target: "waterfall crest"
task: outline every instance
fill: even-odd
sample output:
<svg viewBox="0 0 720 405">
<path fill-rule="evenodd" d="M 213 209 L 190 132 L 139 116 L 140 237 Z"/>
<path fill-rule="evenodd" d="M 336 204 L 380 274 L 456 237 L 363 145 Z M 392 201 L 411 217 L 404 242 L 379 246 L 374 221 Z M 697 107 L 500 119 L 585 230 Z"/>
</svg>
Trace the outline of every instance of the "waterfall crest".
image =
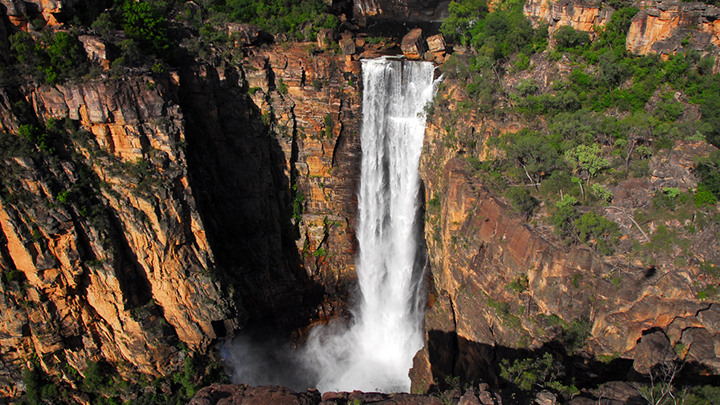
<svg viewBox="0 0 720 405">
<path fill-rule="evenodd" d="M 389 59 L 363 60 L 363 120 L 361 137 L 362 159 L 358 228 L 359 253 L 356 264 L 361 297 L 358 307 L 354 309 L 354 323 L 347 330 L 340 332 L 327 327 L 312 330 L 306 351 L 308 361 L 313 362 L 320 376 L 318 387 L 321 391 L 354 391 L 408 392 L 411 388 L 408 374 L 414 354 L 423 346 L 422 325 L 423 314 L 420 287 L 424 263 L 418 213 L 420 208 L 418 168 L 425 128 L 423 108 L 432 99 L 435 89 L 433 78 L 434 65 L 428 62 L 412 62 Z"/>
</svg>

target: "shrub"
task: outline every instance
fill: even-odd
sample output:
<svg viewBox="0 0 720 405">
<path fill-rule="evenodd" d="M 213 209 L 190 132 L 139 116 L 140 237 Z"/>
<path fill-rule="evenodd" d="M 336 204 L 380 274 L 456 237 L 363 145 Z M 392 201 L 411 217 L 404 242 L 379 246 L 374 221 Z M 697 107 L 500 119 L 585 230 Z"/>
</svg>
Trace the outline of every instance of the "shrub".
<svg viewBox="0 0 720 405">
<path fill-rule="evenodd" d="M 579 31 L 568 25 L 564 25 L 556 30 L 553 35 L 554 40 L 555 39 L 558 50 L 562 51 L 569 50 L 587 45 L 590 41 L 590 36 L 587 32 Z"/>
<path fill-rule="evenodd" d="M 151 3 L 131 0 L 126 0 L 122 6 L 122 15 L 124 20 L 123 27 L 126 35 L 131 39 L 137 42 L 143 49 L 151 51 L 160 57 L 167 56 L 170 50 L 170 43 L 168 39 L 167 22 L 159 10 L 153 8 Z"/>
<path fill-rule="evenodd" d="M 703 206 L 704 204 L 713 205 L 717 203 L 717 199 L 714 194 L 703 185 L 701 183 L 696 190 L 694 197 L 694 202 L 697 207 Z"/>
<path fill-rule="evenodd" d="M 539 205 L 539 201 L 533 197 L 527 187 L 521 186 L 509 188 L 505 195 L 510 201 L 514 209 L 528 218 L 532 215 L 535 208 Z"/>
<path fill-rule="evenodd" d="M 613 247 L 617 242 L 620 235 L 620 228 L 616 223 L 605 218 L 597 215 L 593 212 L 588 212 L 573 222 L 578 232 L 580 240 L 584 242 L 590 242 L 594 241 L 596 250 L 601 254 L 608 255 L 614 253 Z"/>
<path fill-rule="evenodd" d="M 720 198 L 720 152 L 716 151 L 707 158 L 701 159 L 696 166 L 695 172 L 700 178 L 703 189 L 713 194 L 716 198 Z"/>
<path fill-rule="evenodd" d="M 42 35 L 39 41 L 35 41 L 31 35 L 22 31 L 10 37 L 11 48 L 15 53 L 18 61 L 26 67 L 33 75 L 35 79 L 48 84 L 57 84 L 71 78 L 77 78 L 88 72 L 89 64 L 84 49 L 77 38 L 65 32 L 58 32 L 52 35 L 49 31 Z"/>
</svg>

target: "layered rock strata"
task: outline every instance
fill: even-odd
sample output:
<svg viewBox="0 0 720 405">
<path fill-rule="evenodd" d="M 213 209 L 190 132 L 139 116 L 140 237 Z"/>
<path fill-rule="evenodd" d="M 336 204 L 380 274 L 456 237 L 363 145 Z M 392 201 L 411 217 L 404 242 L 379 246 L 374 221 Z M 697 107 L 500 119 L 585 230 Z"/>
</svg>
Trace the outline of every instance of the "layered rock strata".
<svg viewBox="0 0 720 405">
<path fill-rule="evenodd" d="M 720 8 L 701 3 L 656 2 L 644 8 L 633 17 L 626 41 L 626 47 L 631 52 L 642 55 L 652 53 L 664 55 L 669 55 L 691 49 L 697 50 L 703 53 L 709 52 L 716 55 L 720 49 Z"/>
<path fill-rule="evenodd" d="M 528 0 L 524 6 L 524 14 L 529 17 L 535 26 L 542 24 L 548 24 L 550 37 L 555 30 L 563 26 L 569 26 L 577 30 L 587 32 L 594 36 L 595 34 L 595 27 L 602 27 L 610 20 L 613 10 L 612 8 L 603 7 L 596 2 L 573 0 L 563 0 L 556 2 L 545 0 Z"/>
<path fill-rule="evenodd" d="M 5 92 L 4 99 L 13 101 L 12 107 L 4 106 L 2 129 L 13 134 L 31 110 L 40 123 L 67 119 L 80 125 L 82 130 L 71 130 L 67 142 L 46 153 L 35 153 L 4 160 L 5 177 L 0 205 L 3 246 L 0 250 L 3 279 L 2 372 L 3 386 L 13 388 L 27 359 L 36 355 L 44 369 L 51 374 L 63 373 L 56 365 L 65 363 L 82 374 L 88 362 L 104 359 L 114 364 L 130 366 L 123 371 L 160 376 L 168 372 L 185 356 L 176 346 L 181 341 L 194 351 L 204 351 L 217 335 L 218 323 L 226 322 L 228 330 L 237 326 L 234 303 L 228 300 L 209 270 L 213 267 L 213 258 L 189 181 L 184 151 L 185 133 L 180 109 L 162 86 L 145 77 L 122 80 L 30 89 L 24 95 Z"/>
<path fill-rule="evenodd" d="M 354 7 L 353 12 L 356 17 L 374 17 L 388 19 L 416 21 L 438 21 L 447 16 L 448 1 L 434 0 L 354 0 Z"/>
<path fill-rule="evenodd" d="M 22 388 L 21 376 L 29 358 L 37 357 L 44 372 L 72 386 L 80 382 L 66 370 L 76 369 L 81 377 L 90 361 L 111 363 L 125 379 L 138 374 L 161 376 L 178 369 L 186 356 L 207 352 L 209 345 L 241 328 L 259 325 L 290 330 L 336 314 L 353 280 L 355 192 L 359 175 L 359 62 L 306 52 L 307 44 L 298 44 L 289 49 L 246 48 L 240 65 L 226 63 L 215 66 L 195 63 L 180 71 L 152 76 L 132 73 L 125 79 L 96 79 L 88 82 L 5 91 L 2 95 L 2 129 L 10 136 L 31 129 L 54 134 L 52 149 L 38 141 L 27 155 L 12 155 L 3 162 L 5 177 L 0 195 L 0 268 L 2 272 L 2 317 L 0 349 L 3 395 L 16 396 Z"/>
</svg>

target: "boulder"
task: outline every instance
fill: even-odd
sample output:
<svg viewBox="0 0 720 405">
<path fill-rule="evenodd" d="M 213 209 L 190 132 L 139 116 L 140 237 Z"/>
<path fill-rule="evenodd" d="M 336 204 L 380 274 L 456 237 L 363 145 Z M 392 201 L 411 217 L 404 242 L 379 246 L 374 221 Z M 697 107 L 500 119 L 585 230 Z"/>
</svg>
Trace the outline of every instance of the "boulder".
<svg viewBox="0 0 720 405">
<path fill-rule="evenodd" d="M 643 336 L 635 349 L 635 357 L 633 367 L 637 372 L 644 374 L 649 374 L 653 367 L 658 364 L 668 363 L 675 359 L 676 356 L 673 350 L 670 342 L 666 335 L 661 331 L 657 331 Z"/>
<path fill-rule="evenodd" d="M 332 29 L 321 29 L 317 35 L 317 44 L 318 48 L 323 49 L 328 49 L 331 44 L 336 41 L 338 35 L 336 31 Z"/>
<path fill-rule="evenodd" d="M 700 311 L 698 314 L 698 318 L 708 331 L 715 334 L 720 332 L 720 305 L 716 304 L 712 304 L 707 310 Z"/>
<path fill-rule="evenodd" d="M 235 46 L 242 46 L 255 45 L 259 43 L 267 41 L 272 42 L 272 36 L 254 25 L 238 23 L 228 23 L 228 34 L 235 42 Z"/>
<path fill-rule="evenodd" d="M 482 405 L 478 398 L 472 390 L 469 390 L 461 397 L 459 402 L 458 405 Z"/>
<path fill-rule="evenodd" d="M 441 52 L 445 52 L 446 48 L 446 43 L 443 35 L 441 34 L 430 36 L 427 40 L 429 51 L 434 53 Z"/>
<path fill-rule="evenodd" d="M 427 50 L 427 44 L 423 35 L 423 32 L 421 28 L 415 28 L 402 38 L 401 49 L 406 58 L 413 60 L 421 60 Z"/>
<path fill-rule="evenodd" d="M 351 37 L 347 38 L 345 38 L 341 40 L 340 41 L 340 47 L 342 51 L 343 55 L 354 55 L 356 52 L 356 47 L 355 40 Z"/>
<path fill-rule="evenodd" d="M 647 403 L 636 388 L 629 383 L 616 381 L 612 381 L 598 388 L 594 393 L 596 397 L 600 398 L 599 404 L 606 405 L 643 405 Z"/>
<path fill-rule="evenodd" d="M 552 393 L 546 390 L 543 390 L 536 395 L 535 399 L 535 403 L 538 405 L 555 405 L 557 404 L 557 400 L 556 396 Z"/>
<path fill-rule="evenodd" d="M 689 328 L 683 331 L 681 341 L 685 345 L 687 352 L 686 360 L 692 361 L 696 361 L 700 363 L 711 363 L 714 367 L 717 360 L 714 345 L 714 340 L 712 335 L 707 329 L 701 328 Z"/>
</svg>

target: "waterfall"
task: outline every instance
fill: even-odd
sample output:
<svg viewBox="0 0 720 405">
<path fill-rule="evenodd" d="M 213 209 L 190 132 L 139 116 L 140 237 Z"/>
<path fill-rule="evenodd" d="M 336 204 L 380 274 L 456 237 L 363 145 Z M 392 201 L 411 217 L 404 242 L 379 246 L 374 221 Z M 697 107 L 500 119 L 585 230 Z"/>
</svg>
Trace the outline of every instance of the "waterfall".
<svg viewBox="0 0 720 405">
<path fill-rule="evenodd" d="M 434 96 L 434 66 L 428 62 L 410 62 L 384 58 L 363 61 L 363 118 L 361 138 L 362 160 L 357 233 L 359 249 L 356 265 L 361 296 L 358 307 L 353 310 L 354 320 L 348 330 L 340 331 L 325 327 L 315 328 L 311 333 L 306 354 L 320 375 L 318 387 L 321 391 L 355 391 L 407 392 L 411 389 L 408 374 L 415 353 L 423 347 L 422 320 L 424 315 L 420 290 L 424 262 L 420 230 L 419 163 L 425 128 L 423 108 Z"/>
</svg>

